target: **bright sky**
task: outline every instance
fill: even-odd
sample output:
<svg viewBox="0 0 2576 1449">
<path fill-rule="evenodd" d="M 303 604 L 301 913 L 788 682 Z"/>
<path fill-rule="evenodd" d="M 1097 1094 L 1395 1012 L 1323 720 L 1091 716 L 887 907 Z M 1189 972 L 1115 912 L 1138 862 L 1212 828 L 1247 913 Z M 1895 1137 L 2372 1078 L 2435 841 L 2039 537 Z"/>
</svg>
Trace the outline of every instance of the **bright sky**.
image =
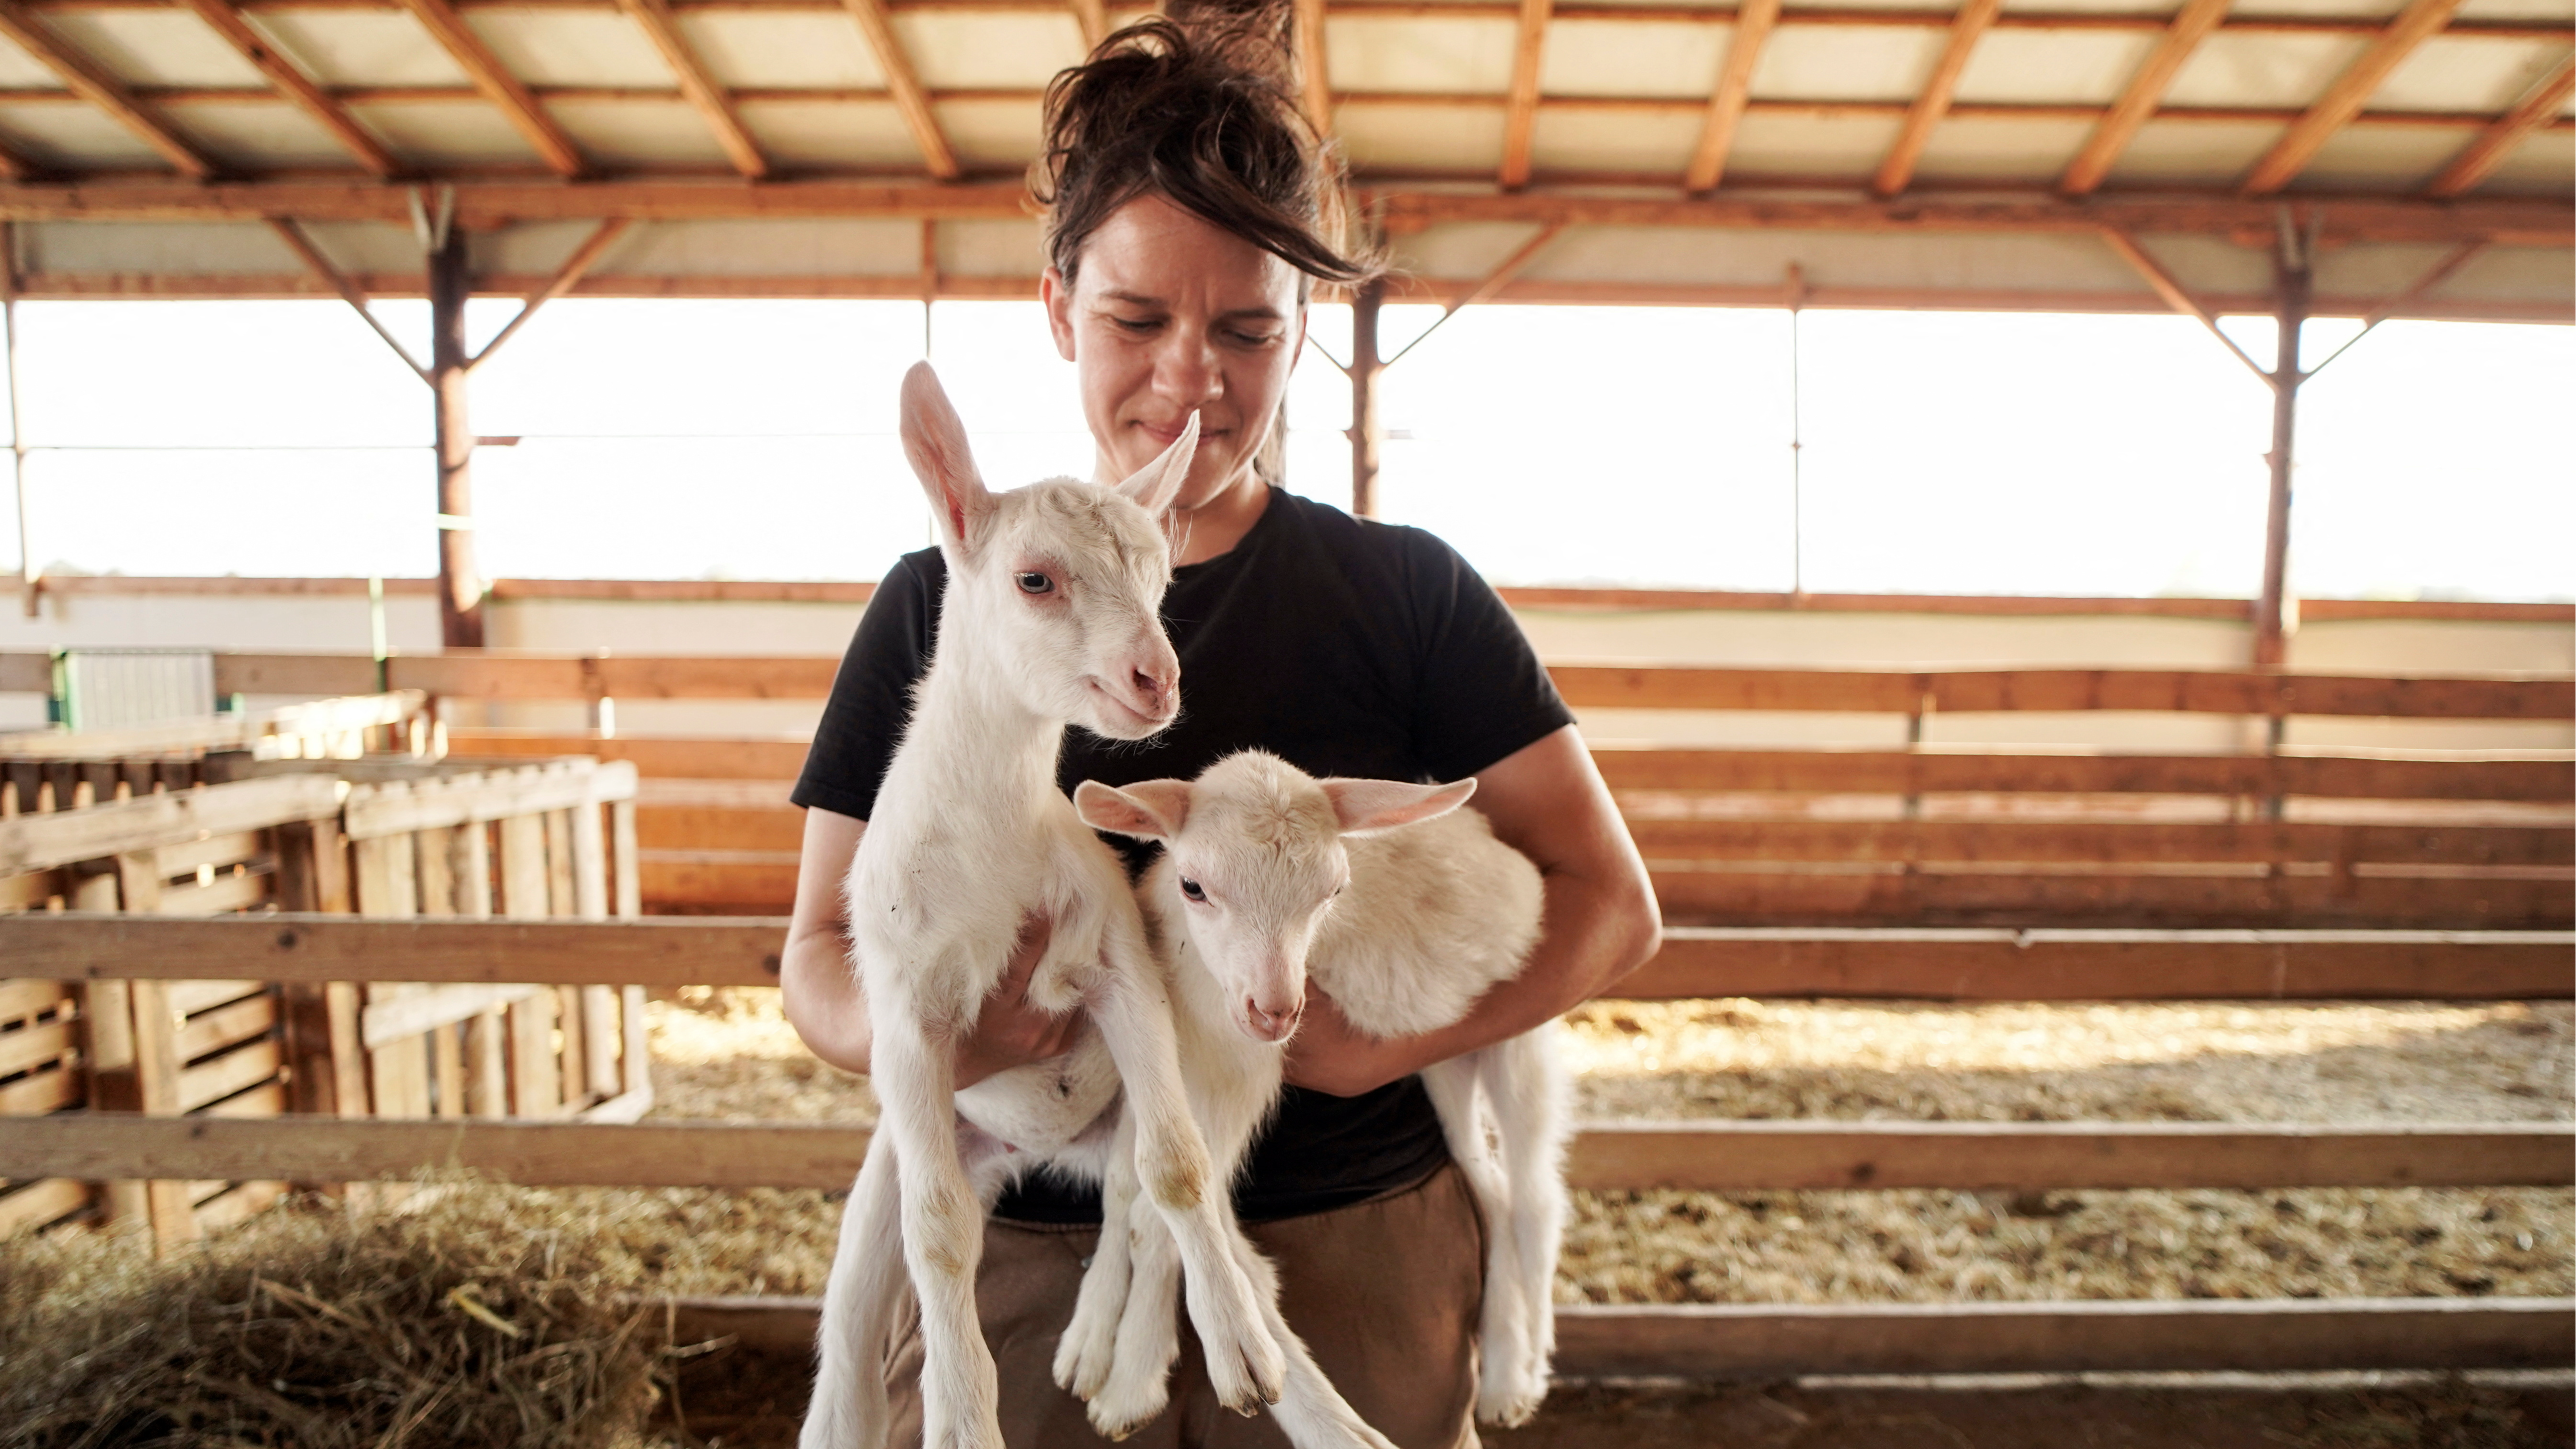
<svg viewBox="0 0 2576 1449">
<path fill-rule="evenodd" d="M 1784 311 L 1495 307 L 1464 310 L 1386 375 L 1385 516 L 1442 533 L 1493 580 L 1877 592 L 2251 595 L 2259 568 L 2270 394 L 2192 320 L 2170 317 L 1808 312 L 1797 322 L 1803 458 L 1792 544 L 1791 321 Z M 525 441 L 476 455 L 483 567 L 496 576 L 867 578 L 927 538 L 922 508 L 892 434 L 897 378 L 925 346 L 922 307 L 901 302 L 569 300 L 555 303 L 475 377 L 474 428 Z M 23 302 L 20 349 L 34 555 L 50 568 L 138 574 L 423 575 L 434 571 L 428 393 L 339 302 Z M 2302 595 L 2569 599 L 2576 584 L 2576 328 L 2389 322 L 2303 390 L 2291 586 Z M 1071 385 L 1033 303 L 939 303 L 929 344 L 996 486 L 1091 467 Z M 1290 486 L 1337 504 L 1348 499 L 1348 387 L 1331 363 L 1309 354 L 1291 396 Z M 425 356 L 427 305 L 391 301 L 378 314 Z M 1389 308 L 1390 351 L 1438 315 L 1432 308 Z M 1318 308 L 1316 339 L 1346 356 L 1347 309 Z M 2228 327 L 2257 358 L 2271 357 L 2270 323 L 2241 318 Z M 495 300 L 468 312 L 479 342 L 515 309 Z M 2311 324 L 2311 364 L 2358 324 Z M 0 515 L 0 560 L 16 558 L 15 519 Z"/>
</svg>

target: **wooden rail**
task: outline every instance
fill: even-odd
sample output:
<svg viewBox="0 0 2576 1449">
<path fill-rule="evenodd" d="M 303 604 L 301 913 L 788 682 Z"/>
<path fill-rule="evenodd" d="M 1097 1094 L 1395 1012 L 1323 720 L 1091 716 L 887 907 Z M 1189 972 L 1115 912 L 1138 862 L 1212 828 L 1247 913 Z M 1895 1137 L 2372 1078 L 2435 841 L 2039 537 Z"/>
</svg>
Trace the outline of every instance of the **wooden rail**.
<svg viewBox="0 0 2576 1449">
<path fill-rule="evenodd" d="M 1557 1375 L 1567 1378 L 1656 1375 L 1770 1379 L 1807 1374 L 1932 1374 L 2036 1372 L 2286 1372 L 2365 1369 L 2562 1368 L 2576 1355 L 2576 1298 L 2442 1299 L 2094 1301 L 1865 1304 L 1559 1305 Z M 679 1344 L 730 1337 L 761 1354 L 810 1357 L 819 1319 L 818 1298 L 669 1299 L 668 1322 Z"/>
<path fill-rule="evenodd" d="M 2022 1000 L 2307 999 L 2566 999 L 2576 992 L 2576 932 L 1890 929 L 1798 928 L 1672 928 L 1659 955 L 1618 987 L 1627 999 L 1687 999 L 1725 996 Z M 368 919 L 338 914 L 291 913 L 193 918 L 66 912 L 0 915 L 0 953 L 13 977 L 63 981 L 228 977 L 292 983 L 367 979 L 470 984 L 774 985 L 787 921 L 776 917 L 652 917 L 628 920 Z"/>
<path fill-rule="evenodd" d="M 1734 1121 L 1588 1124 L 1575 1137 L 1566 1179 L 1577 1190 L 1680 1189 L 1698 1191 L 1937 1188 L 1965 1190 L 2134 1189 L 2560 1185 L 2576 1178 L 2576 1126 L 2565 1124 L 1940 1123 Z M 276 1177 L 323 1181 L 408 1180 L 424 1168 L 469 1168 L 519 1185 L 842 1189 L 857 1175 L 868 1131 L 836 1124 L 647 1121 L 622 1126 L 548 1120 L 458 1121 L 276 1117 L 248 1119 L 154 1117 L 90 1112 L 0 1119 L 0 1178 Z"/>
</svg>

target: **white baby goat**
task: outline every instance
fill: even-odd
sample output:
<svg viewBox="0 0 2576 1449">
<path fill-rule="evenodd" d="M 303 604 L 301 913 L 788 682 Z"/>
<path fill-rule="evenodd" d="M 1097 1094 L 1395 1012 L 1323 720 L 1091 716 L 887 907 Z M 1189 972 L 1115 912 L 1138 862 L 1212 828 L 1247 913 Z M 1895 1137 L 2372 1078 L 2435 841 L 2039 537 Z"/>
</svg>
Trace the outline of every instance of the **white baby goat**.
<svg viewBox="0 0 2576 1449">
<path fill-rule="evenodd" d="M 807 1449 L 878 1449 L 886 1437 L 885 1348 L 902 1299 L 893 1242 L 921 1303 L 925 1449 L 1001 1449 L 995 1364 L 980 1331 L 974 1296 L 986 1204 L 1014 1169 L 1047 1152 L 1100 1159 L 1107 1124 L 1085 1145 L 1074 1140 L 1123 1085 L 1126 1111 L 1113 1130 L 1188 1266 L 1189 1305 L 1221 1396 L 1247 1414 L 1278 1395 L 1284 1364 L 1219 1216 L 1224 1187 L 1189 1111 L 1179 1071 L 1168 995 L 1120 861 L 1076 816 L 1055 778 L 1061 738 L 1069 720 L 1111 738 L 1142 739 L 1166 727 L 1178 712 L 1178 663 L 1157 616 L 1171 570 L 1156 516 L 1178 492 L 1196 448 L 1196 418 L 1164 455 L 1113 490 L 1065 479 L 989 494 L 975 471 L 962 424 L 925 363 L 904 379 L 901 437 L 932 504 L 949 573 L 935 652 L 847 877 L 852 950 L 869 1013 L 881 1119 L 850 1199 L 825 1298 L 817 1388 L 800 1443 Z M 957 1093 L 951 1051 L 1002 978 L 1027 914 L 1051 921 L 1051 936 L 1026 998 L 1045 1011 L 1084 1010 L 1097 1035 L 1071 1060 L 1023 1068 Z"/>
<path fill-rule="evenodd" d="M 1379 1037 L 1419 1034 L 1456 1022 L 1491 985 L 1517 975 L 1538 934 L 1543 897 L 1539 870 L 1463 804 L 1476 782 L 1435 786 L 1364 780 L 1318 780 L 1257 750 L 1225 757 L 1192 782 L 1157 780 L 1117 789 L 1086 781 L 1075 795 L 1083 819 L 1099 828 L 1166 843 L 1141 889 L 1172 966 L 1184 1076 L 1223 1180 L 1230 1178 L 1280 1090 L 1285 1045 L 1299 1023 L 1309 972 L 1356 1028 Z M 1545 1395 L 1554 1340 L 1551 1290 L 1565 1210 L 1562 1170 L 1570 1086 L 1550 1025 L 1424 1070 L 1447 1139 L 1483 1210 L 1490 1244 L 1483 1299 L 1478 1417 L 1496 1425 L 1525 1423 Z M 1106 1230 L 1056 1359 L 1057 1382 L 1090 1401 L 1094 1425 L 1113 1435 L 1159 1413 L 1175 1346 L 1173 1241 L 1135 1208 L 1133 1176 L 1114 1163 L 1104 1193 Z M 1276 1312 L 1275 1276 L 1227 1214 L 1239 1255 L 1264 1292 L 1265 1319 L 1288 1356 L 1288 1375 L 1275 1413 L 1298 1449 L 1388 1443 L 1347 1407 Z"/>
</svg>

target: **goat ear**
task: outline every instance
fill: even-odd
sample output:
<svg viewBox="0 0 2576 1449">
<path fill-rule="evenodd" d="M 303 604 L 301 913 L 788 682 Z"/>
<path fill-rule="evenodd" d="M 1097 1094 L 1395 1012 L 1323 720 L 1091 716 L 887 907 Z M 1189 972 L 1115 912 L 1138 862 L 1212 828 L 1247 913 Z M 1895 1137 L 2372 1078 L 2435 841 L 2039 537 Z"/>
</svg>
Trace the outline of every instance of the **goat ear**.
<svg viewBox="0 0 2576 1449">
<path fill-rule="evenodd" d="M 1079 783 L 1074 798 L 1077 811 L 1084 822 L 1097 829 L 1144 839 L 1170 840 L 1180 832 L 1188 816 L 1192 788 L 1187 781 L 1171 779 L 1138 782 L 1119 789 L 1092 780 Z"/>
<path fill-rule="evenodd" d="M 975 466 L 963 424 L 927 361 L 908 370 L 901 389 L 901 436 L 905 452 L 931 503 L 945 548 L 960 560 L 971 558 L 982 540 L 983 526 L 992 513 L 992 500 Z"/>
<path fill-rule="evenodd" d="M 1200 414 L 1194 411 L 1187 420 L 1180 436 L 1155 460 L 1116 486 L 1115 491 L 1141 506 L 1149 513 L 1159 516 L 1169 508 L 1187 478 L 1200 436 Z"/>
<path fill-rule="evenodd" d="M 1431 819 L 1458 809 L 1477 789 L 1473 777 L 1447 785 L 1425 785 L 1383 780 L 1327 779 L 1319 783 L 1332 803 L 1344 835 L 1368 835 Z"/>
</svg>

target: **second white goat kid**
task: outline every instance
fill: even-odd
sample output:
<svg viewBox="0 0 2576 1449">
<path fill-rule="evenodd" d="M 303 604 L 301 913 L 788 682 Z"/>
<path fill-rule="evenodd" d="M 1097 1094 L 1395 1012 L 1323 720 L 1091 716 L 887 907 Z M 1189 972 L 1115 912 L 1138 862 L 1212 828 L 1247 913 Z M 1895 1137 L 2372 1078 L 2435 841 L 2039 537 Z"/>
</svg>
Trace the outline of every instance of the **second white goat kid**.
<svg viewBox="0 0 2576 1449">
<path fill-rule="evenodd" d="M 1196 448 L 1196 417 L 1164 455 L 1113 490 L 1064 478 L 991 494 L 976 473 L 963 426 L 926 363 L 903 381 L 901 435 L 932 506 L 948 571 L 934 655 L 850 868 L 846 889 L 853 955 L 869 1015 L 880 1121 L 849 1203 L 825 1299 L 817 1387 L 801 1441 L 806 1449 L 880 1449 L 887 1427 L 882 1353 L 902 1294 L 892 1244 L 920 1302 L 925 1449 L 1001 1449 L 995 1365 L 981 1332 L 974 1296 L 987 1201 L 1015 1163 L 1070 1147 L 1115 1088 L 1125 1094 L 1117 1141 L 1188 1268 L 1189 1305 L 1219 1394 L 1246 1414 L 1277 1396 L 1284 1366 L 1216 1205 L 1225 1192 L 1183 1093 L 1168 995 L 1121 862 L 1079 819 L 1056 783 L 1057 760 L 1068 721 L 1115 739 L 1145 739 L 1169 725 L 1179 710 L 1177 659 L 1158 618 L 1171 567 L 1157 518 L 1181 488 Z M 956 1092 L 952 1050 L 1003 977 L 1027 915 L 1049 920 L 1052 934 L 1025 994 L 1042 1011 L 1084 1011 L 1097 1035 L 1090 1048 Z M 1104 1049 L 1118 1080 L 1097 1069 Z"/>
<path fill-rule="evenodd" d="M 1358 1030 L 1381 1037 L 1421 1034 L 1457 1022 L 1492 985 L 1517 975 L 1538 936 L 1544 891 L 1537 866 L 1494 836 L 1483 815 L 1459 808 L 1475 790 L 1473 779 L 1446 785 L 1314 778 L 1266 752 L 1245 751 L 1215 762 L 1195 780 L 1079 786 L 1075 805 L 1090 825 L 1166 845 L 1139 890 L 1169 952 L 1185 1079 L 1222 1176 L 1229 1179 L 1280 1092 L 1285 1046 L 1300 1022 L 1308 974 Z M 1566 1208 L 1562 1172 L 1571 1084 L 1551 1024 L 1422 1071 L 1450 1149 L 1480 1203 L 1490 1240 L 1482 1312 L 1478 1418 L 1503 1426 L 1527 1422 L 1546 1393 L 1554 1341 L 1551 1291 Z M 1159 1412 L 1175 1347 L 1173 1243 L 1139 1210 L 1133 1176 L 1114 1163 L 1104 1190 L 1104 1219 L 1131 1231 L 1105 1230 L 1056 1360 L 1057 1382 L 1091 1402 L 1094 1426 L 1111 1433 Z M 1263 1288 L 1265 1317 L 1289 1359 L 1276 1415 L 1297 1449 L 1387 1442 L 1351 1411 L 1276 1312 L 1274 1275 L 1228 1216 L 1238 1254 Z"/>
</svg>

